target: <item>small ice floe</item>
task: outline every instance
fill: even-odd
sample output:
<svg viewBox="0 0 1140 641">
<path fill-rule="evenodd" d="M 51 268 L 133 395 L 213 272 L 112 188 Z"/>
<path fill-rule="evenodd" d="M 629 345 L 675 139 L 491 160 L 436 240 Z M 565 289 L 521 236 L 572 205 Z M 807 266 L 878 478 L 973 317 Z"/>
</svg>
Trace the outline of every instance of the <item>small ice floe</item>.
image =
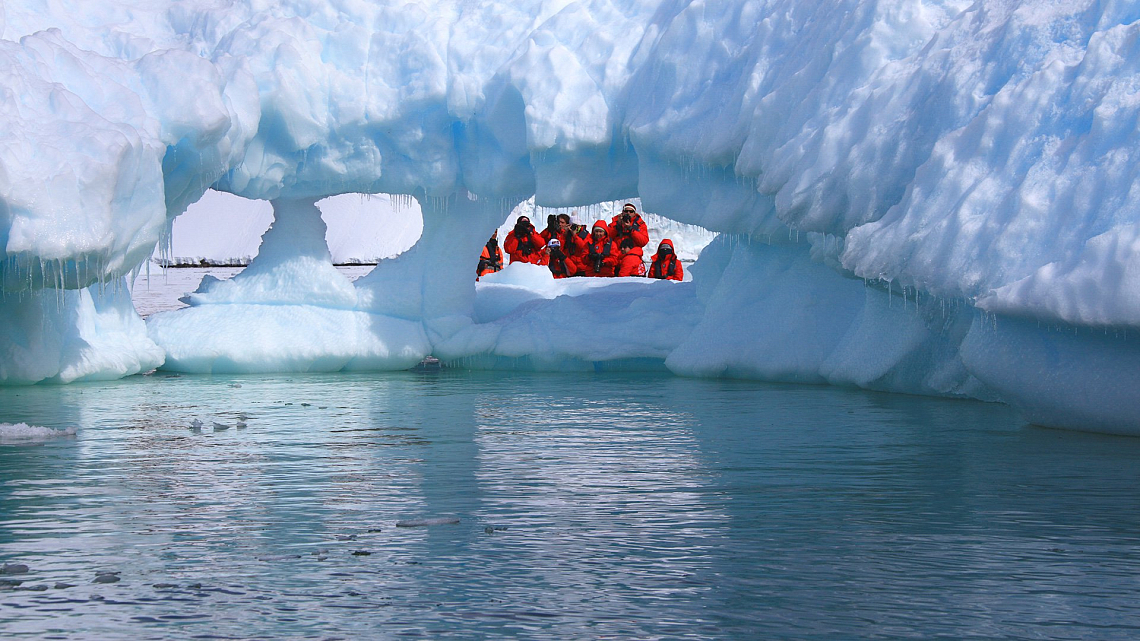
<svg viewBox="0 0 1140 641">
<path fill-rule="evenodd" d="M 0 575 L 12 575 L 25 574 L 29 572 L 29 567 L 24 564 L 15 563 L 13 564 L 5 564 L 0 567 Z"/>
<path fill-rule="evenodd" d="M 65 582 L 56 582 L 53 587 L 56 589 L 65 589 L 75 587 L 74 584 L 70 584 Z"/>
<path fill-rule="evenodd" d="M 348 534 L 346 535 L 336 535 L 336 539 L 340 541 L 353 541 L 357 540 L 357 534 Z"/>
<path fill-rule="evenodd" d="M 119 572 L 117 571 L 101 571 L 97 573 L 93 583 L 102 584 L 116 583 L 120 581 Z"/>
<path fill-rule="evenodd" d="M 228 430 L 231 426 L 216 422 L 213 422 L 213 431 L 218 432 Z"/>
<path fill-rule="evenodd" d="M 203 425 L 201 421 L 197 419 L 193 419 L 190 424 L 190 430 L 194 432 L 200 432 Z"/>
<path fill-rule="evenodd" d="M 436 517 L 434 518 L 413 519 L 397 521 L 396 526 L 405 528 L 412 527 L 421 527 L 442 525 L 457 524 L 461 521 L 459 517 Z"/>
<path fill-rule="evenodd" d="M 40 443 L 52 438 L 76 435 L 76 428 L 57 429 L 20 423 L 12 424 L 0 423 L 0 444 Z"/>
<path fill-rule="evenodd" d="M 244 421 L 238 421 L 235 426 L 238 430 L 246 429 L 247 425 Z"/>
<path fill-rule="evenodd" d="M 239 383 L 232 383 L 228 385 L 231 388 L 242 388 L 242 385 Z"/>
</svg>

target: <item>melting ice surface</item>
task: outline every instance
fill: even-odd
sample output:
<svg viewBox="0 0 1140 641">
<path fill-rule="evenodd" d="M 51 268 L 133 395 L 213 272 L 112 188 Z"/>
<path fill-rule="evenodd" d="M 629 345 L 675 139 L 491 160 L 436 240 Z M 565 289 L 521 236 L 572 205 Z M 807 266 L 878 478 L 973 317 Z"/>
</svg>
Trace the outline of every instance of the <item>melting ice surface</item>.
<svg viewBox="0 0 1140 641">
<path fill-rule="evenodd" d="M 0 382 L 23 383 L 121 377 L 158 366 L 195 371 L 398 369 L 428 354 L 475 365 L 663 367 L 678 374 L 837 383 L 875 389 L 1005 400 L 1034 422 L 1083 429 L 1140 433 L 1140 197 L 1135 123 L 1139 115 L 1140 10 L 1132 2 L 978 3 L 962 0 L 657 2 L 644 0 L 364 3 L 209 0 L 156 2 L 6 3 L 0 15 L 0 240 L 6 254 L 0 274 Z M 647 211 L 723 233 L 697 264 L 692 285 L 622 283 L 573 297 L 536 296 L 509 310 L 472 288 L 470 258 L 514 206 L 532 196 L 539 205 L 575 207 L 637 196 Z M 275 220 L 252 267 L 230 282 L 207 282 L 190 296 L 191 308 L 142 323 L 132 311 L 121 280 L 151 254 L 176 216 L 210 188 L 272 202 Z M 344 193 L 388 193 L 420 203 L 424 232 L 415 247 L 352 284 L 335 274 L 314 201 Z M 638 334 L 634 341 L 614 341 L 618 329 Z"/>
</svg>

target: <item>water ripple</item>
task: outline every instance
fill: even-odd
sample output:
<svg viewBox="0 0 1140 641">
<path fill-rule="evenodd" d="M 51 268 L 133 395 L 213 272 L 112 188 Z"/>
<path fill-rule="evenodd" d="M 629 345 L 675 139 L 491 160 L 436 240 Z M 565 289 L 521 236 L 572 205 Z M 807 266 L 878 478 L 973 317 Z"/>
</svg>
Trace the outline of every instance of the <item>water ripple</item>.
<svg viewBox="0 0 1140 641">
<path fill-rule="evenodd" d="M 0 390 L 0 421 L 79 428 L 75 439 L 0 447 L 0 563 L 27 564 L 28 573 L 0 576 L 0 626 L 7 636 L 184 638 L 382 636 L 568 638 L 826 638 L 858 636 L 1032 636 L 1056 638 L 1134 638 L 1139 631 L 1140 499 L 1135 494 L 1140 440 L 1027 428 L 1002 406 L 822 388 L 652 377 L 449 373 L 434 374 L 236 377 L 148 376 L 107 383 Z"/>
</svg>

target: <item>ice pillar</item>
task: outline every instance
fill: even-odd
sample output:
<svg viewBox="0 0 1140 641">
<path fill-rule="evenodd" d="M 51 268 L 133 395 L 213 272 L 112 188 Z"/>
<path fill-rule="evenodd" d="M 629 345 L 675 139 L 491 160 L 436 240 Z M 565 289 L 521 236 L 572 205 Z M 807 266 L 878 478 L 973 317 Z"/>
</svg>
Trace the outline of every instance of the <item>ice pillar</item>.
<svg viewBox="0 0 1140 641">
<path fill-rule="evenodd" d="M 373 272 L 357 281 L 362 303 L 369 311 L 404 318 L 422 320 L 429 340 L 438 347 L 457 332 L 473 323 L 475 273 L 480 251 L 493 231 L 521 199 L 479 199 L 464 191 L 442 198 L 417 195 L 423 217 L 423 234 L 415 246 L 394 260 L 381 262 Z"/>
<path fill-rule="evenodd" d="M 198 290 L 182 299 L 192 306 L 225 303 L 263 304 L 302 304 L 333 308 L 350 309 L 356 306 L 356 293 L 349 280 L 335 269 L 326 240 L 327 227 L 313 199 L 288 200 L 273 200 L 274 221 L 263 236 L 257 255 L 248 267 L 231 279 L 222 281 L 211 277 L 204 278 Z"/>
<path fill-rule="evenodd" d="M 233 279 L 223 281 L 207 276 L 197 290 L 183 299 L 192 307 L 154 315 L 147 320 L 149 335 L 167 351 L 165 369 L 201 373 L 235 373 L 405 369 L 417 364 L 430 349 L 419 322 L 370 313 L 357 308 L 357 289 L 333 265 L 325 237 L 326 227 L 313 200 L 274 200 L 274 222 L 263 238 L 256 259 Z"/>
</svg>

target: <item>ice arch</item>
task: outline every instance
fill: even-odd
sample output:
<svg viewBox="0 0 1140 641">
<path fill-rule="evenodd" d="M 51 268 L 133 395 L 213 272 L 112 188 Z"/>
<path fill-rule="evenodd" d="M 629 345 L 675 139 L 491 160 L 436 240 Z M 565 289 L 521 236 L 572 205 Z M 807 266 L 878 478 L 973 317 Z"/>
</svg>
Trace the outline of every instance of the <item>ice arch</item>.
<svg viewBox="0 0 1140 641">
<path fill-rule="evenodd" d="M 1140 117 L 1140 14 L 1133 3 L 1083 0 L 1044 7 L 1035 2 L 975 3 L 964 0 L 728 0 L 713 3 L 678 0 L 356 3 L 219 0 L 109 3 L 54 1 L 4 6 L 0 38 L 0 241 L 4 247 L 1 358 L 6 383 L 123 374 L 153 365 L 155 351 L 121 302 L 97 299 L 148 255 L 168 223 L 210 187 L 276 203 L 282 228 L 299 227 L 316 198 L 350 192 L 412 195 L 436 212 L 424 248 L 386 266 L 333 308 L 412 324 L 405 342 L 485 359 L 517 358 L 537 366 L 597 362 L 601 354 L 541 328 L 540 316 L 645 319 L 670 305 L 677 321 L 659 341 L 647 339 L 619 360 L 651 359 L 681 373 L 838 382 L 887 389 L 1002 398 L 1021 405 L 1035 421 L 1088 429 L 1140 432 L 1140 413 L 1127 394 L 1140 380 L 1140 357 L 1126 335 L 1140 324 L 1140 198 L 1135 123 Z M 463 216 L 479 237 L 495 212 L 533 194 L 543 205 L 577 205 L 639 195 L 650 210 L 727 234 L 701 264 L 698 284 L 666 290 L 623 283 L 613 291 L 528 303 L 518 313 L 476 323 L 476 302 L 441 273 L 448 251 L 482 242 L 449 221 Z M 296 258 L 316 256 L 315 233 L 265 272 L 282 275 Z M 52 348 L 86 335 L 78 352 Z M 103 351 L 126 357 L 117 369 Z"/>
</svg>

